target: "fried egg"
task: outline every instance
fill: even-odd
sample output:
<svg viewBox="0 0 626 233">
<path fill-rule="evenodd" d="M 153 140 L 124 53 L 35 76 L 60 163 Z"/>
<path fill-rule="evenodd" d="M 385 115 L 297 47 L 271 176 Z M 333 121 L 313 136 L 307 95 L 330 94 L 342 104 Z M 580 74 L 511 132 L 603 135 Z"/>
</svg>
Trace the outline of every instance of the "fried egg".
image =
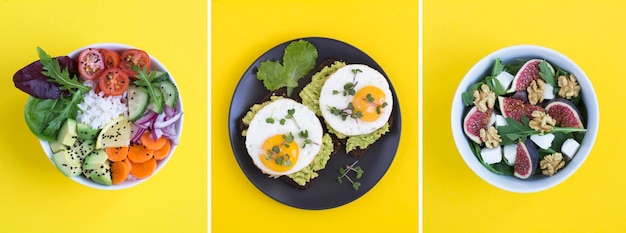
<svg viewBox="0 0 626 233">
<path fill-rule="evenodd" d="M 320 150 L 322 139 L 322 127 L 320 122 L 313 112 L 307 107 L 293 100 L 284 98 L 275 100 L 265 106 L 256 113 L 249 125 L 246 136 L 246 148 L 255 165 L 264 173 L 274 177 L 291 174 L 301 170 L 311 163 Z"/>
<path fill-rule="evenodd" d="M 374 69 L 368 66 L 360 64 L 351 64 L 340 68 L 332 74 L 329 77 L 325 82 L 320 93 L 319 106 L 323 117 L 329 126 L 340 133 L 349 136 L 368 134 L 385 125 L 389 118 L 393 107 L 393 98 L 387 81 L 381 73 Z"/>
</svg>

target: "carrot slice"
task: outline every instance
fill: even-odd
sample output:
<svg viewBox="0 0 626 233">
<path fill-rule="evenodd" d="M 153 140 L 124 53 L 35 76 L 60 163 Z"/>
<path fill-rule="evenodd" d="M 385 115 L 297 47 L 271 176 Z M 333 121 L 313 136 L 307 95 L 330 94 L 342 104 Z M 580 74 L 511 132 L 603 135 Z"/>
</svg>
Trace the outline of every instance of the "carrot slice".
<svg viewBox="0 0 626 233">
<path fill-rule="evenodd" d="M 149 149 L 153 150 L 157 150 L 164 146 L 164 145 L 168 139 L 164 137 L 160 137 L 156 140 L 154 140 L 151 134 L 151 132 L 147 131 L 140 137 L 140 142 Z"/>
<path fill-rule="evenodd" d="M 125 146 L 121 147 L 115 147 L 105 148 L 105 151 L 110 161 L 120 161 L 126 158 L 128 153 L 129 148 L 128 146 Z"/>
<path fill-rule="evenodd" d="M 135 163 L 142 163 L 147 161 L 153 157 L 154 150 L 148 149 L 143 145 L 139 144 L 131 144 L 128 151 L 128 159 Z"/>
<path fill-rule="evenodd" d="M 156 167 L 157 164 L 155 159 L 150 159 L 145 162 L 141 163 L 132 163 L 131 174 L 135 177 L 139 179 L 145 178 L 149 176 L 155 171 Z"/>
<path fill-rule="evenodd" d="M 129 162 L 125 162 L 128 160 L 124 160 L 120 161 L 116 161 L 112 163 L 111 164 L 111 168 L 110 166 L 111 172 L 112 184 L 119 184 L 125 181 L 130 173 L 131 171 L 131 166 Z"/>
<path fill-rule="evenodd" d="M 161 160 L 167 157 L 171 148 L 171 143 L 169 139 L 165 139 L 166 143 L 159 149 L 154 151 L 154 158 L 157 160 Z"/>
</svg>

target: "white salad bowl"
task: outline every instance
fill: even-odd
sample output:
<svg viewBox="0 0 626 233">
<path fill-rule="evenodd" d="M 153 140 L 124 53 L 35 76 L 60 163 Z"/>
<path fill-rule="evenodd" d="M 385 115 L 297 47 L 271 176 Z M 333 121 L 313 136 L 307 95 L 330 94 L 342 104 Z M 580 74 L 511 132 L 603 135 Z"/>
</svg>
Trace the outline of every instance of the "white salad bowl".
<svg viewBox="0 0 626 233">
<path fill-rule="evenodd" d="M 489 184 L 504 190 L 521 193 L 539 192 L 550 188 L 562 182 L 571 176 L 585 161 L 591 151 L 597 136 L 599 123 L 599 108 L 596 94 L 590 80 L 580 67 L 567 57 L 558 52 L 548 48 L 532 45 L 518 45 L 502 48 L 484 57 L 469 70 L 460 83 L 453 98 L 451 119 L 453 136 L 458 150 L 465 162 L 473 172 Z M 487 170 L 473 153 L 470 147 L 469 140 L 463 130 L 463 121 L 466 112 L 463 104 L 462 95 L 471 85 L 491 74 L 491 70 L 496 58 L 500 58 L 503 64 L 511 63 L 518 59 L 541 58 L 575 75 L 581 88 L 581 98 L 587 109 L 579 109 L 582 115 L 587 117 L 585 127 L 587 131 L 576 154 L 567 165 L 552 176 L 533 175 L 528 179 L 520 179 L 513 176 L 499 175 Z"/>
<path fill-rule="evenodd" d="M 108 186 L 97 183 L 89 179 L 82 175 L 74 176 L 76 177 L 69 177 L 74 181 L 88 187 L 105 190 L 118 190 L 132 187 L 144 182 L 152 177 L 156 174 L 168 163 L 177 147 L 177 144 L 172 144 L 168 156 L 162 160 L 157 161 L 157 165 L 155 171 L 148 177 L 142 179 L 132 178 L 132 175 L 129 175 L 129 179 L 121 183 Z M 128 45 L 115 43 L 99 43 L 85 46 L 69 53 L 68 56 L 73 59 L 77 59 L 80 52 L 85 49 L 89 48 L 108 49 L 120 53 L 127 49 L 136 48 Z M 179 88 L 172 75 L 162 63 L 149 53 L 149 50 L 145 50 L 141 48 L 137 48 L 144 50 L 150 56 L 151 62 L 151 69 L 166 72 L 169 74 L 170 81 L 175 85 L 179 96 L 177 105 L 177 109 L 181 112 L 183 112 L 182 99 Z M 52 158 L 53 153 L 48 142 L 40 139 L 40 143 L 47 157 L 52 164 Z M 177 134 L 177 139 L 174 141 L 180 141 L 182 127 L 184 115 L 184 113 L 177 122 L 175 126 Z"/>
</svg>

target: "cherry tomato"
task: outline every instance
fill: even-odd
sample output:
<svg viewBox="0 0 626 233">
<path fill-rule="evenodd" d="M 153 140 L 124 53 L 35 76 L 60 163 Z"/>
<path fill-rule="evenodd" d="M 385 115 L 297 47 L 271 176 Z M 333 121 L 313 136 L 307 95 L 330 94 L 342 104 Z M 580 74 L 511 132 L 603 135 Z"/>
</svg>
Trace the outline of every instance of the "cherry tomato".
<svg viewBox="0 0 626 233">
<path fill-rule="evenodd" d="M 116 52 L 111 50 L 105 49 L 100 49 L 100 51 L 103 57 L 103 59 L 105 66 L 106 69 L 115 67 L 119 67 L 120 60 L 120 56 L 119 53 Z"/>
<path fill-rule="evenodd" d="M 137 73 L 131 69 L 133 65 L 139 66 L 141 70 L 145 69 L 149 72 L 151 68 L 151 62 L 149 57 L 147 53 L 141 50 L 137 49 L 128 49 L 121 54 L 120 59 L 120 68 L 126 72 L 130 77 L 134 79 Z"/>
<path fill-rule="evenodd" d="M 129 85 L 130 82 L 129 77 L 126 72 L 119 68 L 110 68 L 105 70 L 101 76 L 100 76 L 98 81 L 100 89 L 107 95 L 114 96 L 120 95 L 124 93 Z"/>
<path fill-rule="evenodd" d="M 84 50 L 79 54 L 78 61 L 78 69 L 80 76 L 84 79 L 88 80 L 92 80 L 100 76 L 105 69 L 105 67 L 102 55 L 98 49 L 89 48 Z"/>
</svg>

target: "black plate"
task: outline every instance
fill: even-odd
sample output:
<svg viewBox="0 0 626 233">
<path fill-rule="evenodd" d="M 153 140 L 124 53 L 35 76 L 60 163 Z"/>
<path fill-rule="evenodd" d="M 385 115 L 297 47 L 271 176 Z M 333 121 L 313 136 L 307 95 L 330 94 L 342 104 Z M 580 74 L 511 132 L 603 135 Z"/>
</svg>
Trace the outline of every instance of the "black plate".
<svg viewBox="0 0 626 233">
<path fill-rule="evenodd" d="M 281 61 L 286 46 L 295 40 L 285 42 L 271 49 L 262 55 L 246 70 L 238 84 L 232 98 L 229 114 L 229 132 L 231 144 L 236 160 L 247 177 L 257 188 L 270 197 L 284 204 L 301 209 L 328 209 L 343 205 L 355 200 L 365 194 L 381 179 L 388 169 L 395 156 L 400 138 L 401 116 L 397 96 L 390 81 L 390 87 L 394 101 L 392 113 L 393 121 L 390 131 L 373 144 L 359 160 L 358 164 L 364 171 L 363 177 L 359 181 L 361 185 L 358 191 L 354 190 L 348 181 L 344 179 L 343 185 L 338 183 L 339 167 L 354 163 L 355 159 L 347 155 L 344 149 L 331 157 L 325 169 L 318 172 L 319 176 L 313 180 L 310 187 L 305 190 L 298 190 L 279 179 L 272 179 L 263 174 L 254 164 L 249 156 L 245 147 L 245 138 L 240 134 L 239 123 L 250 107 L 264 98 L 269 92 L 256 77 L 256 72 L 260 62 L 267 60 Z M 313 44 L 318 51 L 317 65 L 330 56 L 350 64 L 365 64 L 379 71 L 389 80 L 383 70 L 375 61 L 362 51 L 346 43 L 333 39 L 312 37 L 314 38 L 301 38 Z M 311 80 L 309 76 L 300 80 L 300 88 Z M 355 173 L 351 173 L 353 178 Z"/>
</svg>

